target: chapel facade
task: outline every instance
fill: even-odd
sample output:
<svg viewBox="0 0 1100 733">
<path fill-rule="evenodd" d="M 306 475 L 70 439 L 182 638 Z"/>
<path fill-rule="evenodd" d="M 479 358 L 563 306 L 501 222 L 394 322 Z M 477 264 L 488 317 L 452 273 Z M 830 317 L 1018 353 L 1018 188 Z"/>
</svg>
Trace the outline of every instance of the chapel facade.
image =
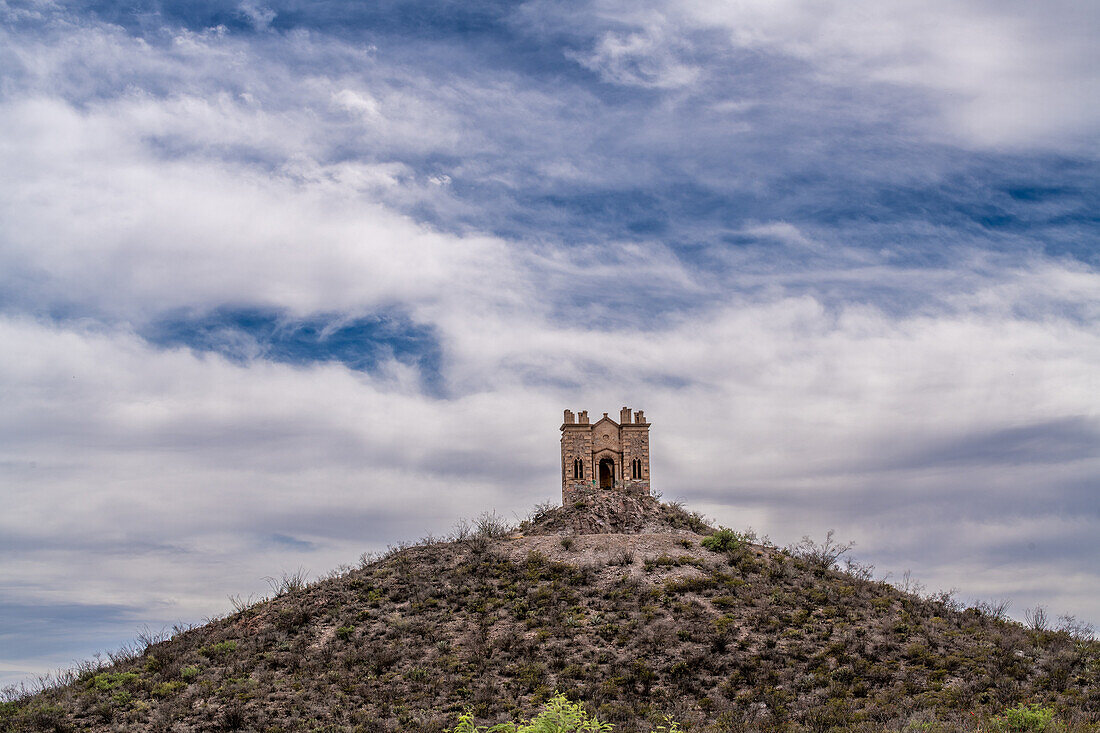
<svg viewBox="0 0 1100 733">
<path fill-rule="evenodd" d="M 634 411 L 624 406 L 620 412 L 620 422 L 615 422 L 605 412 L 601 419 L 590 425 L 587 410 L 576 413 L 565 409 L 561 443 L 562 494 L 563 505 L 567 505 L 578 498 L 581 493 L 597 489 L 625 491 L 631 493 L 648 494 L 650 489 L 649 425 L 642 410 Z"/>
</svg>

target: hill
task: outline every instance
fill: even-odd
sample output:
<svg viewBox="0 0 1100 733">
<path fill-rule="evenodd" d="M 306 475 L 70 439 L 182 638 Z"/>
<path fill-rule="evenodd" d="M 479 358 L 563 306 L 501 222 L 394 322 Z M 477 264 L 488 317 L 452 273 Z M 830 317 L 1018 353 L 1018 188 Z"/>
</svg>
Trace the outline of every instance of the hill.
<svg viewBox="0 0 1100 733">
<path fill-rule="evenodd" d="M 1096 643 L 1065 631 L 1026 628 L 993 609 L 961 608 L 947 596 L 925 597 L 900 591 L 857 567 L 841 573 L 833 564 L 843 546 L 810 543 L 784 550 L 728 530 L 714 531 L 699 516 L 648 497 L 594 496 L 568 508 L 541 508 L 516 530 L 488 515 L 444 541 L 426 539 L 308 585 L 286 577 L 275 597 L 123 656 L 110 665 L 83 665 L 52 689 L 7 702 L 0 711 L 0 731 L 21 731 L 444 731 L 468 708 L 484 724 L 532 714 L 559 690 L 621 731 L 652 731 L 669 713 L 688 731 L 934 731 L 1016 729 L 1100 730 L 1100 649 Z"/>
</svg>

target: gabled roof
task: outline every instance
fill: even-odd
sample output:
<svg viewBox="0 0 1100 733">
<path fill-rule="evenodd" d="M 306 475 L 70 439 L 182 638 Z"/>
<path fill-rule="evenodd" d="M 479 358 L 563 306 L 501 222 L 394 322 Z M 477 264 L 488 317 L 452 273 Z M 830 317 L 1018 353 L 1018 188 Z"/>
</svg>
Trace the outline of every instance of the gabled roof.
<svg viewBox="0 0 1100 733">
<path fill-rule="evenodd" d="M 616 422 L 609 417 L 606 414 L 598 420 L 592 424 L 593 429 L 594 427 L 604 422 L 607 422 L 619 429 L 620 424 Z"/>
</svg>

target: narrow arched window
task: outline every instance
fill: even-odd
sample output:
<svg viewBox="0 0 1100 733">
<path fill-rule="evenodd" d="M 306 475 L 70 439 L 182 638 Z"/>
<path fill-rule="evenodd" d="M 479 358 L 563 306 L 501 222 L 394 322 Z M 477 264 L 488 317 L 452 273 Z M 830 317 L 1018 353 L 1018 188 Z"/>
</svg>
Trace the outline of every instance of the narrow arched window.
<svg viewBox="0 0 1100 733">
<path fill-rule="evenodd" d="M 632 459 L 632 479 L 642 479 L 642 468 L 640 459 Z"/>
<path fill-rule="evenodd" d="M 573 465 L 573 479 L 583 479 L 583 461 L 579 458 L 575 458 Z"/>
</svg>

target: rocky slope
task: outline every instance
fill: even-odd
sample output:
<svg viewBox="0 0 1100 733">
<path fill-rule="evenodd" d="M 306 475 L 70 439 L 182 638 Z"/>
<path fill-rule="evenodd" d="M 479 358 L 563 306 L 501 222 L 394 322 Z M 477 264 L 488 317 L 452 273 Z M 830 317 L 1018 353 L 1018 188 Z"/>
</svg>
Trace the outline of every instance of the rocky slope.
<svg viewBox="0 0 1100 733">
<path fill-rule="evenodd" d="M 665 504 L 650 496 L 641 496 L 596 489 L 586 493 L 567 507 L 545 506 L 536 508 L 530 519 L 520 524 L 520 530 L 527 535 L 635 534 L 689 531 L 697 533 L 708 533 L 712 530 L 701 515 L 686 511 L 680 504 Z"/>
<path fill-rule="evenodd" d="M 711 531 L 699 517 L 652 499 L 598 499 L 542 512 L 515 532 L 489 519 L 451 541 L 417 544 L 304 588 L 291 581 L 277 597 L 154 645 L 111 666 L 79 669 L 67 685 L 2 705 L 0 730 L 11 731 L 443 731 L 468 707 L 485 723 L 531 714 L 557 690 L 581 702 L 620 731 L 651 731 L 669 714 L 693 731 L 968 730 L 988 730 L 1006 710 L 1027 702 L 1054 714 L 1062 730 L 1100 730 L 1100 651 L 1098 645 L 1062 632 L 1034 631 L 982 611 L 905 593 L 860 573 L 841 573 L 811 547 L 795 552 L 752 543 L 727 531 L 702 544 Z"/>
</svg>

